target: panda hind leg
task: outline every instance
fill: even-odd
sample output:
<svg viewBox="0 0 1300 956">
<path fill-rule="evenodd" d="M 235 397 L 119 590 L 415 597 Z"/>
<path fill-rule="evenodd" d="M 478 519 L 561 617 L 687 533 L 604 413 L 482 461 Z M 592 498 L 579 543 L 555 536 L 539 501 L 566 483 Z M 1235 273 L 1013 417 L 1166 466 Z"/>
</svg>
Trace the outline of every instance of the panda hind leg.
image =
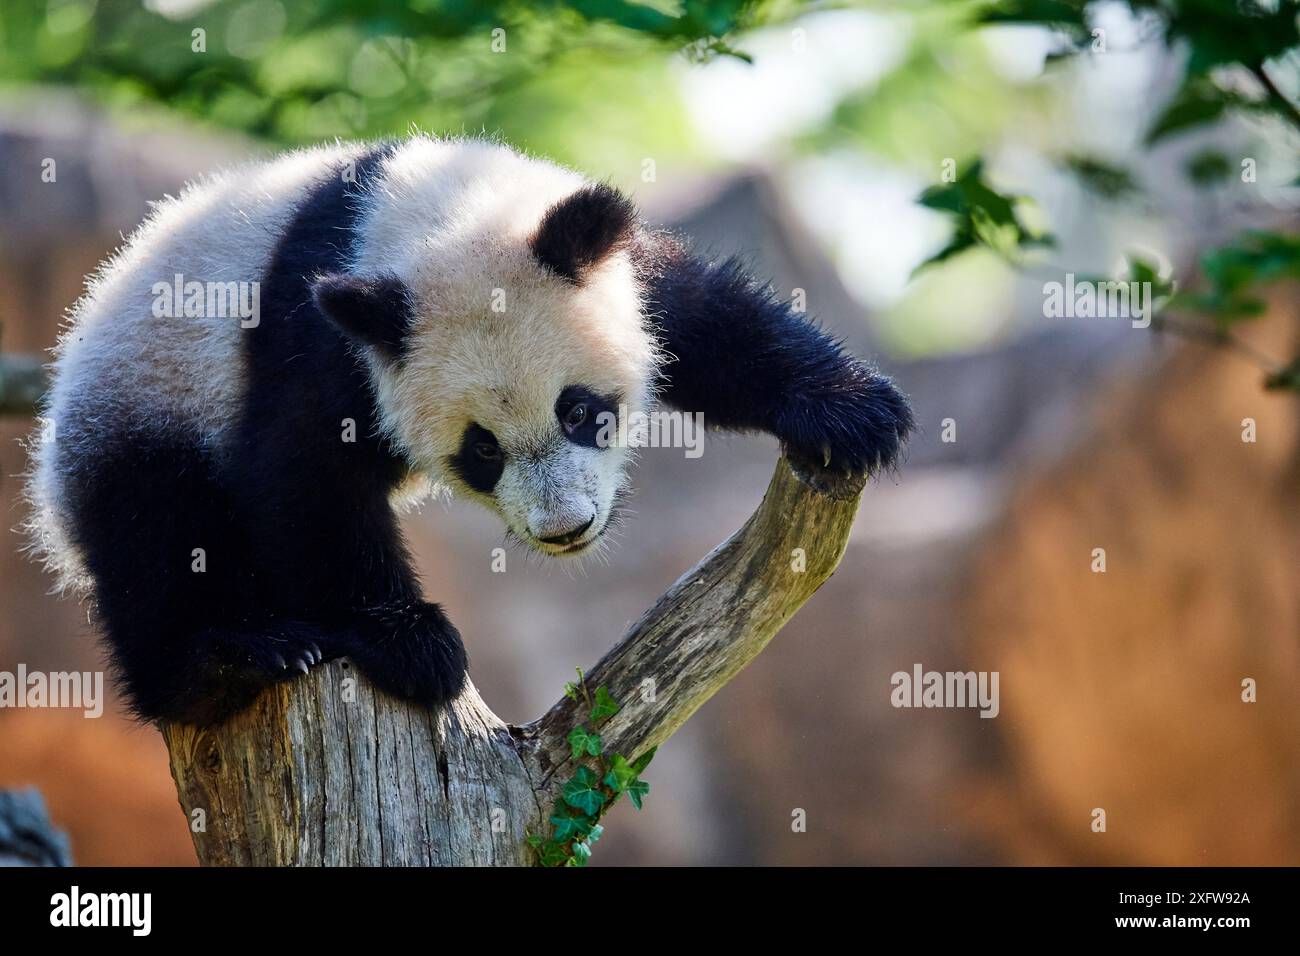
<svg viewBox="0 0 1300 956">
<path fill-rule="evenodd" d="M 247 708 L 265 688 L 299 677 L 323 661 L 343 655 L 343 643 L 321 627 L 301 622 L 272 621 L 254 628 L 238 629 L 214 627 L 153 644 L 146 655 L 123 654 L 120 643 L 115 658 L 125 694 L 134 713 L 142 719 L 158 722 L 177 722 L 205 726 L 216 724 Z"/>
</svg>

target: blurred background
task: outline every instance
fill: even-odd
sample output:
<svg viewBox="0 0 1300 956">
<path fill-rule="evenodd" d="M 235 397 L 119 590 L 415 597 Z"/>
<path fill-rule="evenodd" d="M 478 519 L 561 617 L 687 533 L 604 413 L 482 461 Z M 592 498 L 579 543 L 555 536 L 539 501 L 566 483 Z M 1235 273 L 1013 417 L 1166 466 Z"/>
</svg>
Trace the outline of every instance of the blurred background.
<svg viewBox="0 0 1300 956">
<path fill-rule="evenodd" d="M 903 468 L 869 488 L 841 568 L 771 645 L 659 751 L 645 809 L 615 808 L 593 861 L 598 864 L 1300 864 L 1300 442 L 1297 201 L 1296 12 L 1293 2 L 741 2 L 683 0 L 469 3 L 452 0 L 5 0 L 0 38 L 0 351 L 21 358 L 48 350 L 85 277 L 147 213 L 148 203 L 221 166 L 295 145 L 421 131 L 494 135 L 627 189 L 652 221 L 683 230 L 706 252 L 744 254 L 782 297 L 805 294 L 809 312 L 896 378 L 915 403 L 919 427 Z M 672 582 L 756 507 L 779 453 L 772 439 L 710 436 L 701 459 L 649 448 L 634 471 L 633 513 L 610 560 L 572 572 L 512 553 L 504 576 L 490 570 L 500 524 L 465 502 L 432 503 L 404 520 L 431 598 L 444 603 L 467 639 L 480 692 L 506 721 L 538 716 Z M 76 711 L 0 709 L 0 787 L 38 786 L 82 865 L 193 864 L 194 855 L 157 731 L 128 722 L 114 701 L 98 721 Z M 52 582 L 21 553 L 23 438 L 34 427 L 30 409 L 6 397 L 0 422 L 0 671 L 100 669 L 84 605 L 47 594 Z M 1163 307 L 1151 329 L 1116 318 L 1049 318 L 1043 286 L 1071 274 L 1151 280 Z M 893 709 L 890 676 L 920 663 L 928 670 L 1000 672 L 1001 711 Z M 1093 832 L 1093 808 L 1106 809 L 1107 831 Z"/>
</svg>

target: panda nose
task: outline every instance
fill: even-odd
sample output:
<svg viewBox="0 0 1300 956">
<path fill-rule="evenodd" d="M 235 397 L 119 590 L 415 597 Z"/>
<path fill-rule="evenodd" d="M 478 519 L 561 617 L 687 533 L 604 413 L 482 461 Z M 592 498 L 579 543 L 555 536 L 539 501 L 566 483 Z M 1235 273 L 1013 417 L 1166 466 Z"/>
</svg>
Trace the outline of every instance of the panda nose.
<svg viewBox="0 0 1300 956">
<path fill-rule="evenodd" d="M 594 521 L 594 514 L 581 525 L 560 533 L 546 536 L 538 535 L 538 540 L 544 543 L 556 545 L 565 545 L 570 544 L 579 539 L 591 526 Z"/>
</svg>

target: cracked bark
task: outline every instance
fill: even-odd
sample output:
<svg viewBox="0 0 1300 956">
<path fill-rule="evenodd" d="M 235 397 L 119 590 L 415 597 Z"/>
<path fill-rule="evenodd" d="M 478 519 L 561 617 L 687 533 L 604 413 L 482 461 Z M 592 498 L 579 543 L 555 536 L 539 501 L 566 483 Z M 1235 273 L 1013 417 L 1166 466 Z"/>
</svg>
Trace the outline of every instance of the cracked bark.
<svg viewBox="0 0 1300 956">
<path fill-rule="evenodd" d="M 534 859 L 525 836 L 550 832 L 545 823 L 560 789 L 576 768 L 565 737 L 586 715 L 573 700 L 562 698 L 545 714 L 525 726 L 509 727 L 488 708 L 472 685 L 443 713 L 431 713 L 374 692 L 347 661 L 335 661 L 263 694 L 253 707 L 217 728 L 163 727 L 181 806 L 188 816 L 199 861 L 207 865 L 530 865 Z M 761 504 L 744 526 L 678 580 L 586 675 L 590 689 L 605 684 L 623 708 L 600 728 L 607 750 L 634 759 L 667 738 L 760 651 L 838 566 L 856 512 L 862 482 L 794 468 L 782 457 Z"/>
</svg>

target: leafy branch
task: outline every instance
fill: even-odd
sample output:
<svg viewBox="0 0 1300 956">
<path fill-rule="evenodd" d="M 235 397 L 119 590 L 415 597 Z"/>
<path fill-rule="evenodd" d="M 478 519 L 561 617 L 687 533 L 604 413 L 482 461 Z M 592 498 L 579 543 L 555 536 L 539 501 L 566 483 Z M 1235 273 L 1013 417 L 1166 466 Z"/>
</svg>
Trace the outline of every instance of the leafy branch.
<svg viewBox="0 0 1300 956">
<path fill-rule="evenodd" d="M 578 681 L 565 684 L 565 696 L 587 708 L 588 720 L 572 728 L 567 737 L 577 769 L 565 783 L 549 820 L 552 830 L 550 837 L 529 834 L 528 841 L 542 867 L 585 866 L 590 858 L 593 846 L 603 831 L 599 819 L 625 793 L 638 811 L 651 787 L 639 777 L 655 755 L 654 747 L 630 763 L 623 755 L 606 752 L 601 736 L 586 727 L 598 728 L 622 709 L 603 684 L 590 694 L 583 672 L 578 669 Z"/>
<path fill-rule="evenodd" d="M 1231 4 L 1206 0 L 1127 0 L 1132 13 L 1156 29 L 1150 34 L 1187 50 L 1182 84 L 1148 129 L 1144 142 L 1149 147 L 1164 139 L 1219 120 L 1232 112 L 1272 116 L 1300 132 L 1300 109 L 1281 89 L 1270 66 L 1300 54 L 1300 1 L 1241 0 Z M 1236 335 L 1238 324 L 1259 317 L 1267 310 L 1261 291 L 1279 280 L 1300 279 L 1300 236 L 1259 231 L 1245 233 L 1230 243 L 1205 253 L 1200 260 L 1200 280 L 1196 290 L 1176 293 L 1148 262 L 1130 256 L 1127 281 L 1149 283 L 1161 301 L 1151 326 L 1226 347 L 1265 370 L 1265 388 L 1300 391 L 1300 355 L 1286 363 L 1264 354 Z M 1025 199 L 1001 194 L 985 181 L 979 158 L 969 161 L 958 180 L 929 188 L 917 199 L 920 204 L 950 214 L 955 222 L 950 243 L 917 268 L 923 268 L 971 248 L 986 247 L 1018 271 L 1024 269 L 1024 251 L 1050 243 L 1052 237 L 1035 233 L 1023 225 L 1015 211 Z M 1032 24 L 1053 30 L 1067 46 L 1066 55 L 1092 50 L 1096 38 L 1087 0 L 996 0 L 981 11 L 976 21 L 985 24 Z M 1093 158 L 1069 155 L 1062 161 L 1092 193 L 1111 199 L 1132 197 L 1140 188 L 1127 171 Z M 1210 151 L 1194 156 L 1186 170 L 1194 185 L 1204 188 L 1225 177 L 1232 168 L 1226 156 Z M 1235 87 L 1222 68 L 1234 66 L 1246 71 L 1261 85 L 1264 96 L 1248 96 Z"/>
</svg>

